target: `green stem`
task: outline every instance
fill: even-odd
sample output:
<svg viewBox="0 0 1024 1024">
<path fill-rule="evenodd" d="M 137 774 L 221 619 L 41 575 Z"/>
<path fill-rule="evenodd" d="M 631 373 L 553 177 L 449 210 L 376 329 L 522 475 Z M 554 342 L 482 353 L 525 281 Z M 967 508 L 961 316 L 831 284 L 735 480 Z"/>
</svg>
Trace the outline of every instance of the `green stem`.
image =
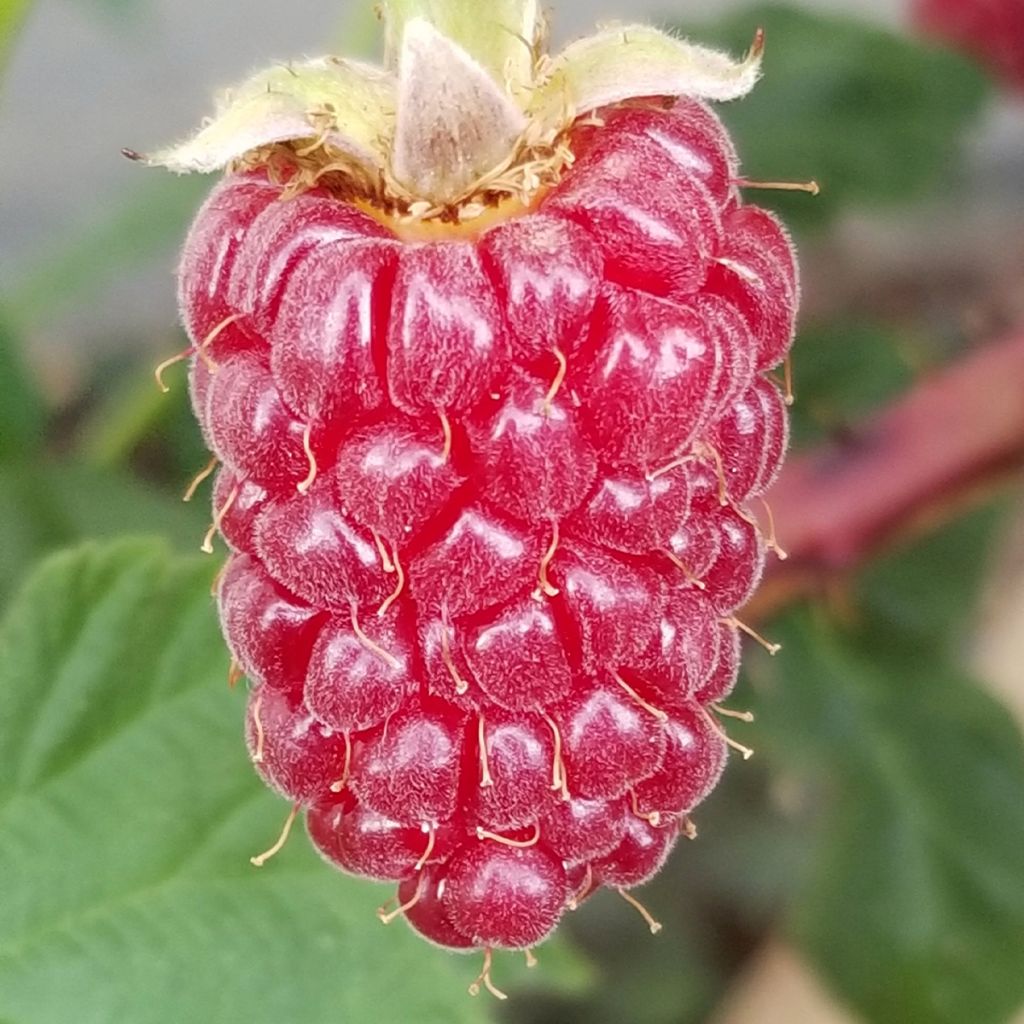
<svg viewBox="0 0 1024 1024">
<path fill-rule="evenodd" d="M 532 80 L 534 55 L 532 50 L 540 20 L 538 0 L 405 0 L 384 0 L 388 64 L 396 66 L 406 24 L 416 18 L 422 18 L 465 50 L 503 86 L 507 83 L 513 93 L 525 89 Z"/>
</svg>

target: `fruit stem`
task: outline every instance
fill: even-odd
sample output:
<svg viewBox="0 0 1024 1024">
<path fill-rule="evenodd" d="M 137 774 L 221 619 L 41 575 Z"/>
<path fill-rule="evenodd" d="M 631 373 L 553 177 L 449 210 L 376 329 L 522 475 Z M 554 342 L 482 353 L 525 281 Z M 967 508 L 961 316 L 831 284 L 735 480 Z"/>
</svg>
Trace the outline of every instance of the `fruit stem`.
<svg viewBox="0 0 1024 1024">
<path fill-rule="evenodd" d="M 336 793 L 342 792 L 347 784 L 350 772 L 352 749 L 350 734 L 346 732 L 343 734 L 345 742 L 345 759 L 343 767 L 342 777 L 330 785 L 331 792 Z"/>
<path fill-rule="evenodd" d="M 765 511 L 768 520 L 769 534 L 765 542 L 766 546 L 770 549 L 774 551 L 777 557 L 781 561 L 786 561 L 789 557 L 787 552 L 780 545 L 777 538 L 776 524 L 774 515 L 771 506 L 763 496 L 759 496 L 759 500 Z"/>
<path fill-rule="evenodd" d="M 550 582 L 548 573 L 560 545 L 560 534 L 558 521 L 552 518 L 552 539 L 548 548 L 541 561 L 538 578 L 539 584 L 532 597 L 539 602 L 543 596 L 552 597 L 558 597 L 561 591 Z"/>
<path fill-rule="evenodd" d="M 164 381 L 163 376 L 166 370 L 175 365 L 186 360 L 196 351 L 192 346 L 163 361 L 154 369 L 154 376 L 158 387 L 163 394 L 168 394 L 171 389 Z"/>
<path fill-rule="evenodd" d="M 722 619 L 723 624 L 739 630 L 749 636 L 762 646 L 772 657 L 776 656 L 782 649 L 782 645 L 770 642 L 758 632 L 734 616 L 726 619 Z"/>
<path fill-rule="evenodd" d="M 391 565 L 391 572 L 397 573 L 397 580 L 395 589 L 383 602 L 377 612 L 378 617 L 384 618 L 392 606 L 401 596 L 405 588 L 406 581 L 404 571 L 399 558 L 397 544 L 392 549 L 392 555 L 389 561 Z"/>
<path fill-rule="evenodd" d="M 668 721 L 669 717 L 665 711 L 652 705 L 641 697 L 634 688 L 629 685 L 616 670 L 611 670 L 611 675 L 619 685 L 635 703 L 648 712 L 660 722 L 664 723 Z"/>
<path fill-rule="evenodd" d="M 577 910 L 581 902 L 589 893 L 593 886 L 593 870 L 589 862 L 586 866 L 586 873 L 583 882 L 579 888 L 569 899 L 567 903 L 567 908 L 573 911 Z"/>
<path fill-rule="evenodd" d="M 661 815 L 659 811 L 646 812 L 642 812 L 639 807 L 638 799 L 635 790 L 630 790 L 631 803 L 634 816 L 647 822 L 651 827 L 658 828 L 661 824 Z"/>
<path fill-rule="evenodd" d="M 704 591 L 707 589 L 706 583 L 697 577 L 675 553 L 668 549 L 664 549 L 664 553 L 675 566 L 681 570 L 689 582 L 699 590 Z"/>
<path fill-rule="evenodd" d="M 559 364 L 559 368 L 543 403 L 543 414 L 547 419 L 551 414 L 553 402 L 559 393 L 566 379 L 568 368 L 567 357 L 561 349 L 556 347 L 552 352 Z"/>
<path fill-rule="evenodd" d="M 438 413 L 441 423 L 444 439 L 444 443 L 442 451 L 442 462 L 447 463 L 451 457 L 453 445 L 453 436 L 451 423 L 449 417 L 443 409 L 439 409 Z"/>
<path fill-rule="evenodd" d="M 447 620 L 443 618 L 441 626 L 442 632 L 441 636 L 442 660 L 455 684 L 456 694 L 461 696 L 469 691 L 469 684 L 461 676 L 454 662 L 451 652 Z"/>
<path fill-rule="evenodd" d="M 426 847 L 413 869 L 418 872 L 423 870 L 423 869 L 429 861 L 435 847 L 436 839 L 436 829 L 433 825 L 427 826 L 428 830 L 428 839 Z"/>
</svg>

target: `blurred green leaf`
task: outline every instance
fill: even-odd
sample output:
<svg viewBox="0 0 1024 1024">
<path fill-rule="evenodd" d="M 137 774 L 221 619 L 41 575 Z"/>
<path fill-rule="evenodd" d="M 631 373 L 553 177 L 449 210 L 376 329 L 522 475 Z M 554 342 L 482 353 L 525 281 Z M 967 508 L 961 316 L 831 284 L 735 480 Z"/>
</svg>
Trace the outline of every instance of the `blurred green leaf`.
<svg viewBox="0 0 1024 1024">
<path fill-rule="evenodd" d="M 0 403 L 0 462 L 29 456 L 43 446 L 46 415 L 44 403 L 36 385 L 23 361 L 17 345 L 17 336 L 0 309 L 0 380 L 3 390 L 3 399 Z"/>
<path fill-rule="evenodd" d="M 0 5 L 0 81 L 13 52 L 15 42 L 24 21 L 32 5 L 33 0 L 4 0 Z"/>
<path fill-rule="evenodd" d="M 208 460 L 209 456 L 191 406 L 185 363 L 169 370 L 166 377 L 170 393 L 162 394 L 153 379 L 153 367 L 135 360 L 128 361 L 121 355 L 97 364 L 91 373 L 88 411 L 76 434 L 76 448 L 82 458 L 102 468 L 113 468 L 141 459 L 148 465 L 158 460 L 163 476 L 183 491 L 187 482 Z M 189 341 L 182 335 L 171 339 L 166 346 L 168 352 L 183 349 Z"/>
<path fill-rule="evenodd" d="M 953 524 L 911 546 L 891 552 L 865 569 L 858 581 L 854 596 L 863 635 L 871 635 L 884 649 L 888 660 L 900 656 L 911 662 L 919 662 L 923 651 L 931 661 L 958 663 L 977 625 L 973 613 L 994 562 L 993 542 L 1006 518 L 1005 502 L 984 507 L 958 519 Z"/>
<path fill-rule="evenodd" d="M 760 24 L 766 31 L 765 77 L 752 94 L 741 102 L 719 108 L 734 133 L 748 177 L 763 180 L 818 180 L 824 190 L 819 198 L 758 193 L 758 201 L 769 201 L 793 225 L 821 226 L 849 205 L 911 200 L 936 185 L 947 175 L 965 128 L 977 117 L 988 88 L 984 75 L 966 59 L 850 18 L 817 14 L 784 5 L 766 4 L 749 7 L 712 25 L 694 27 L 693 34 L 741 53 Z"/>
<path fill-rule="evenodd" d="M 912 361 L 905 340 L 890 328 L 871 324 L 841 323 L 801 330 L 793 364 L 797 401 L 790 412 L 794 444 L 806 446 L 848 429 L 862 417 L 902 393 L 914 381 L 917 353 Z"/>
<path fill-rule="evenodd" d="M 320 861 L 300 834 L 261 872 L 247 860 L 279 830 L 286 806 L 255 779 L 241 737 L 243 695 L 227 690 L 226 661 L 209 595 L 212 564 L 171 561 L 160 544 L 140 541 L 85 548 L 53 558 L 30 580 L 0 630 L 0 906 L 0 1013 L 24 1024 L 215 1021 L 219 1024 L 321 1024 L 373 1020 L 445 1024 L 486 1021 L 489 1007 L 464 993 L 478 963 L 430 949 L 401 924 L 384 929 L 373 914 L 385 891 L 340 875 Z M 512 983 L 526 973 L 518 958 L 499 959 L 501 982 Z M 579 964 L 555 944 L 548 959 L 579 980 Z"/>
<path fill-rule="evenodd" d="M 634 894 L 665 927 L 657 937 L 651 937 L 637 913 L 611 892 L 602 891 L 568 921 L 578 941 L 602 967 L 599 985 L 587 1000 L 537 1019 L 561 1024 L 676 1024 L 709 1020 L 759 938 L 772 927 L 780 904 L 801 884 L 806 838 L 805 823 L 787 821 L 771 801 L 771 784 L 761 759 L 746 763 L 734 758 L 713 798 L 694 814 L 701 833 L 696 842 L 681 842 L 657 877 Z"/>
<path fill-rule="evenodd" d="M 821 843 L 808 883 L 792 910 L 791 931 L 836 991 L 873 1024 L 998 1024 L 1024 1001 L 1020 956 L 1024 934 L 1024 744 L 1007 711 L 925 647 L 915 660 L 889 656 L 883 635 L 845 633 L 806 610 L 792 615 L 772 633 L 785 643 L 785 654 L 771 665 L 759 661 L 753 673 L 763 691 L 760 724 L 776 763 L 800 772 L 808 783 L 817 787 L 825 809 Z"/>
<path fill-rule="evenodd" d="M 112 280 L 121 268 L 138 264 L 165 248 L 176 246 L 183 240 L 189 222 L 211 182 L 203 177 L 181 178 L 150 172 L 150 177 L 140 168 L 141 183 L 123 202 L 115 214 L 87 225 L 21 275 L 8 293 L 10 314 L 19 322 L 37 325 L 88 297 Z"/>
<path fill-rule="evenodd" d="M 112 538 L 127 533 L 162 531 L 178 552 L 197 551 L 210 517 L 208 490 L 188 505 L 126 474 L 69 462 L 53 460 L 0 462 L 0 581 L 0 603 L 18 585 L 35 562 L 55 549 L 89 538 Z"/>
</svg>

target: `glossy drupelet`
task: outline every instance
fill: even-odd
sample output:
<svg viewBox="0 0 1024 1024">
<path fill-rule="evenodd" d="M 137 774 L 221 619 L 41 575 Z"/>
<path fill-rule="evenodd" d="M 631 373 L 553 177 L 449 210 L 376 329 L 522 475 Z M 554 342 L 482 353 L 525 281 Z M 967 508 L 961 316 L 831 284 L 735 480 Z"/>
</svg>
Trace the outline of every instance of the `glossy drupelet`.
<svg viewBox="0 0 1024 1024">
<path fill-rule="evenodd" d="M 773 483 L 786 449 L 784 399 L 765 373 L 785 358 L 792 339 L 799 290 L 791 245 L 774 216 L 745 204 L 735 187 L 736 159 L 721 124 L 705 105 L 687 100 L 607 110 L 604 128 L 583 127 L 570 139 L 579 159 L 537 208 L 470 237 L 415 243 L 401 241 L 376 219 L 316 190 L 286 201 L 261 173 L 227 177 L 196 219 L 182 262 L 180 295 L 186 324 L 198 349 L 190 381 L 197 416 L 222 467 L 215 488 L 215 519 L 233 553 L 220 585 L 221 620 L 236 662 L 253 682 L 246 725 L 250 752 L 265 782 L 307 811 L 309 835 L 323 856 L 346 872 L 394 883 L 408 924 L 432 941 L 453 950 L 533 947 L 596 886 L 631 888 L 654 876 L 725 767 L 727 743 L 714 706 L 735 684 L 739 658 L 737 611 L 759 582 L 767 544 L 749 505 Z"/>
</svg>

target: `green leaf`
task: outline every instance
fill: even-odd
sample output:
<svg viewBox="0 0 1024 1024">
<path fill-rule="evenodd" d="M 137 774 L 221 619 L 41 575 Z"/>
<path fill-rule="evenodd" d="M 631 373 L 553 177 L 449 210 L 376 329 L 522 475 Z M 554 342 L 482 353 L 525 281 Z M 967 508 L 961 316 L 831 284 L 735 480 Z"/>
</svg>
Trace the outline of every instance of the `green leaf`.
<svg viewBox="0 0 1024 1024">
<path fill-rule="evenodd" d="M 982 73 L 966 59 L 847 17 L 821 15 L 783 5 L 765 4 L 749 7 L 715 24 L 692 29 L 695 37 L 733 47 L 745 46 L 757 24 L 767 29 L 763 80 L 749 97 L 720 111 L 734 133 L 747 177 L 763 180 L 818 180 L 824 190 L 818 198 L 758 193 L 758 201 L 769 201 L 792 224 L 824 225 L 841 210 L 855 204 L 872 205 L 915 198 L 942 181 L 955 161 L 962 132 L 977 116 L 989 88 Z"/>
<path fill-rule="evenodd" d="M 477 963 L 429 948 L 401 924 L 383 929 L 373 913 L 387 891 L 343 877 L 318 860 L 300 831 L 277 858 L 260 871 L 247 860 L 278 832 L 286 806 L 262 786 L 249 766 L 241 736 L 243 694 L 229 692 L 225 680 L 226 660 L 210 601 L 211 563 L 172 561 L 158 543 L 125 542 L 102 548 L 92 546 L 52 559 L 30 580 L 0 631 L 0 906 L 0 1014 L 24 1024 L 111 1024 L 169 1024 L 187 1020 L 237 1024 L 325 1024 L 376 1019 L 434 1024 L 485 1021 L 489 1006 L 465 995 Z M 505 983 L 526 973 L 516 958 L 500 958 L 496 969 Z M 572 960 L 553 945 L 550 959 L 572 968 Z"/>
<path fill-rule="evenodd" d="M 12 55 L 14 46 L 23 23 L 32 5 L 32 0 L 5 0 L 0 6 L 0 80 Z"/>
<path fill-rule="evenodd" d="M 46 420 L 45 406 L 36 384 L 24 363 L 18 350 L 16 334 L 0 309 L 0 380 L 3 390 L 3 399 L 0 403 L 0 462 L 29 456 L 43 446 Z"/>
<path fill-rule="evenodd" d="M 752 673 L 763 695 L 759 725 L 776 762 L 799 772 L 816 789 L 826 816 L 809 882 L 792 909 L 791 932 L 839 995 L 874 1024 L 998 1024 L 1024 1001 L 1020 956 L 1024 937 L 1024 744 L 1008 713 L 963 675 L 920 650 L 916 662 L 887 656 L 882 636 L 854 637 L 802 611 L 774 631 L 785 644 L 784 655 L 769 665 L 757 661 Z"/>
<path fill-rule="evenodd" d="M 58 548 L 86 539 L 103 538 L 161 530 L 179 552 L 197 552 L 210 517 L 208 491 L 202 493 L 189 505 L 125 474 L 69 462 L 42 460 L 0 463 L 0 590 L 0 601 L 10 593 L 36 561 Z"/>
<path fill-rule="evenodd" d="M 792 410 L 792 427 L 794 444 L 805 446 L 845 433 L 863 417 L 904 392 L 913 382 L 919 357 L 906 340 L 890 328 L 868 323 L 833 323 L 801 330 L 793 361 L 797 400 Z"/>
<path fill-rule="evenodd" d="M 869 633 L 884 645 L 888 656 L 901 656 L 912 662 L 919 661 L 923 649 L 931 660 L 958 661 L 970 643 L 971 632 L 978 626 L 971 611 L 976 608 L 996 555 L 993 543 L 1000 525 L 1007 520 L 1007 501 L 981 508 L 914 545 L 893 551 L 869 566 L 858 581 L 855 600 L 862 616 L 864 636 Z"/>
</svg>

